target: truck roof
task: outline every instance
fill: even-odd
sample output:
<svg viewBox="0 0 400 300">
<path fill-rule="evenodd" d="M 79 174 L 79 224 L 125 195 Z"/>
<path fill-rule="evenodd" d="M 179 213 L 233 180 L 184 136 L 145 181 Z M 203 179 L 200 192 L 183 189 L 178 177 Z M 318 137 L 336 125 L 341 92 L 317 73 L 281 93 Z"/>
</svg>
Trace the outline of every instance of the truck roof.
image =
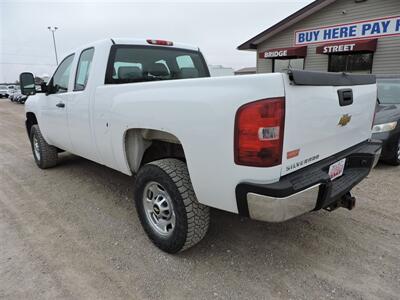
<svg viewBox="0 0 400 300">
<path fill-rule="evenodd" d="M 112 40 L 117 44 L 137 45 L 140 45 L 153 46 L 146 41 L 149 39 L 140 38 L 142 39 L 136 38 L 114 38 L 110 39 Z M 195 51 L 199 51 L 199 47 L 192 45 L 171 41 L 174 44 L 171 46 L 164 46 L 167 47 L 177 48 L 191 50 Z"/>
<path fill-rule="evenodd" d="M 77 48 L 73 49 L 73 51 L 68 51 L 64 53 L 64 57 L 68 55 L 77 51 L 79 52 L 85 49 L 92 47 L 108 47 L 111 43 L 123 45 L 138 45 L 151 46 L 149 47 L 156 46 L 170 48 L 176 48 L 189 50 L 194 51 L 201 51 L 198 47 L 182 43 L 171 41 L 173 44 L 172 46 L 154 45 L 150 44 L 145 38 L 107 38 L 105 39 L 99 40 L 83 45 L 82 45 Z"/>
</svg>

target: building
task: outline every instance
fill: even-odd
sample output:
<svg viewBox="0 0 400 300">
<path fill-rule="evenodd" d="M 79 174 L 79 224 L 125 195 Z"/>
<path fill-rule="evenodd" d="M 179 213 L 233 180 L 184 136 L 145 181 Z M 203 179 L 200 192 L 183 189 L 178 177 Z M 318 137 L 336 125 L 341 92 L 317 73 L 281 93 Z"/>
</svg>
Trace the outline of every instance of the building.
<svg viewBox="0 0 400 300">
<path fill-rule="evenodd" d="M 247 68 L 243 68 L 235 71 L 234 74 L 237 75 L 243 75 L 256 74 L 257 72 L 256 67 L 245 67 Z"/>
<path fill-rule="evenodd" d="M 237 47 L 241 50 L 252 50 L 257 52 L 257 73 L 277 72 L 290 68 L 320 71 L 328 71 L 381 74 L 400 74 L 400 0 L 317 0 Z"/>
<path fill-rule="evenodd" d="M 233 76 L 234 75 L 234 71 L 233 68 L 228 67 L 224 67 L 221 65 L 208 65 L 211 77 L 229 76 Z"/>
</svg>

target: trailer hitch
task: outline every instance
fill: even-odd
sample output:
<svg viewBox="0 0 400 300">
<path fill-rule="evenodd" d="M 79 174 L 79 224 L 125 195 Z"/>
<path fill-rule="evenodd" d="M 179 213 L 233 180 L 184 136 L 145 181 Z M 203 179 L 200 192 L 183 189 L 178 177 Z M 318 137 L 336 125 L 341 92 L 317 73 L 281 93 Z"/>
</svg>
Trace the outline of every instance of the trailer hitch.
<svg viewBox="0 0 400 300">
<path fill-rule="evenodd" d="M 356 198 L 352 196 L 350 192 L 349 192 L 344 195 L 336 202 L 324 208 L 326 210 L 331 212 L 341 207 L 351 210 L 355 207 L 356 203 Z"/>
</svg>

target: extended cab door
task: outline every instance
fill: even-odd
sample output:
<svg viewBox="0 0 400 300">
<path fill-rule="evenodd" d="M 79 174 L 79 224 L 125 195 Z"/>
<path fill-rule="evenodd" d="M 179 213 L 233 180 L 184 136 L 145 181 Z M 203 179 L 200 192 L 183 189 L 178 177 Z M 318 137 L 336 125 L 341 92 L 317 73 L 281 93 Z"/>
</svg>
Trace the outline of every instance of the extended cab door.
<svg viewBox="0 0 400 300">
<path fill-rule="evenodd" d="M 95 89 L 93 80 L 94 78 L 93 74 L 91 74 L 93 58 L 96 49 L 92 47 L 83 50 L 80 54 L 75 74 L 74 85 L 74 89 L 70 96 L 67 110 L 68 112 L 68 124 L 71 141 L 74 153 L 97 162 L 97 151 L 91 128 L 92 101 L 91 101 L 94 96 L 94 91 Z"/>
<path fill-rule="evenodd" d="M 71 91 L 69 84 L 72 64 L 74 59 L 74 54 L 71 54 L 60 63 L 49 84 L 49 93 L 41 98 L 41 115 L 39 124 L 41 132 L 43 133 L 48 143 L 64 150 L 71 151 L 71 142 L 69 136 L 67 118 L 67 111 L 66 107 Z"/>
</svg>

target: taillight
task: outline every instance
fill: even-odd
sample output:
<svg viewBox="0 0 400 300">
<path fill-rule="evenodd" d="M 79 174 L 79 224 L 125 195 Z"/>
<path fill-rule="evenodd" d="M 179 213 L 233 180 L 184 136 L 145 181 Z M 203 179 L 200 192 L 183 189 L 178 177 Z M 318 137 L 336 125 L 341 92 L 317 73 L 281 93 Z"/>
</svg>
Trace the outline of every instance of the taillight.
<svg viewBox="0 0 400 300">
<path fill-rule="evenodd" d="M 235 142 L 234 149 L 235 163 L 239 165 L 262 167 L 270 167 L 280 165 L 282 161 L 283 140 L 284 132 L 285 108 L 285 98 L 272 98 L 270 99 L 265 99 L 243 105 L 237 112 L 235 122 Z"/>
<path fill-rule="evenodd" d="M 147 39 L 147 43 L 155 45 L 172 46 L 173 46 L 173 42 L 164 40 L 157 40 L 151 39 Z"/>
</svg>

